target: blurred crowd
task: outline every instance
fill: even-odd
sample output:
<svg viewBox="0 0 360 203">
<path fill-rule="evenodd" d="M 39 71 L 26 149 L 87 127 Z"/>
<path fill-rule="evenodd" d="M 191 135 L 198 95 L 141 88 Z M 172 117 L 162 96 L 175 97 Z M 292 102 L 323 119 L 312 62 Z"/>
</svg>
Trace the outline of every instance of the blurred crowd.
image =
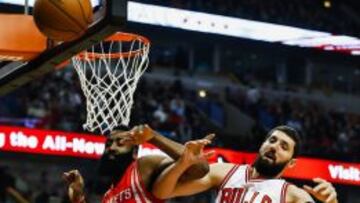
<svg viewBox="0 0 360 203">
<path fill-rule="evenodd" d="M 278 125 L 288 125 L 297 129 L 301 132 L 303 140 L 303 155 L 337 159 L 347 161 L 359 161 L 360 147 L 360 115 L 329 110 L 318 103 L 285 98 L 271 98 L 264 96 L 259 88 L 250 87 L 246 90 L 240 91 L 228 91 L 227 101 L 234 104 L 256 122 L 249 137 L 232 139 L 226 136 L 218 135 L 215 144 L 219 146 L 231 147 L 242 150 L 256 151 L 268 130 Z M 224 106 L 216 94 L 208 92 L 206 96 L 199 96 L 198 91 L 186 89 L 180 80 L 170 83 L 147 80 L 143 78 L 140 83 L 134 96 L 134 103 L 130 126 L 141 123 L 147 123 L 153 128 L 170 138 L 183 143 L 191 139 L 197 139 L 212 131 L 213 126 L 220 129 L 226 125 L 226 114 Z M 6 96 L 0 97 L 0 124 L 57 130 L 84 132 L 82 125 L 86 118 L 85 99 L 82 94 L 79 81 L 76 74 L 72 71 L 58 71 L 26 86 Z M 143 2 L 243 18 L 325 31 L 340 34 L 358 35 L 360 31 L 359 26 L 349 14 L 353 9 L 344 2 L 331 2 L 325 7 L 323 0 L 295 0 L 291 1 L 275 0 L 262 1 L 258 0 L 175 0 L 171 1 L 159 0 L 138 0 Z M 18 171 L 10 166 L 0 166 L 0 202 L 9 203 L 13 202 L 9 199 L 9 188 L 12 188 L 26 198 L 35 203 L 67 203 L 65 187 L 59 175 L 66 169 L 56 166 L 52 172 L 48 167 L 40 170 L 37 166 L 24 169 L 23 164 Z M 174 48 L 159 52 L 159 57 L 154 59 L 157 65 L 187 67 L 186 49 Z M 87 184 L 88 191 L 92 194 L 90 202 L 99 202 L 101 192 L 97 192 L 90 180 Z M 171 202 L 208 202 L 209 195 L 200 195 L 191 199 L 176 199 Z M 242 74 L 253 81 L 255 76 Z M 253 143 L 242 145 L 238 143 Z M 247 80 L 242 78 L 243 82 Z"/>
<path fill-rule="evenodd" d="M 302 132 L 304 141 L 304 154 L 308 155 L 325 156 L 345 160 L 359 160 L 356 156 L 360 151 L 360 115 L 327 110 L 317 103 L 285 98 L 265 97 L 259 88 L 251 87 L 244 91 L 228 91 L 227 100 L 234 103 L 254 120 L 256 124 L 251 135 L 251 143 L 260 143 L 267 131 L 276 126 L 284 124 L 292 126 Z M 221 130 L 226 124 L 226 114 L 223 104 L 217 96 L 208 91 L 206 96 L 200 96 L 198 91 L 186 89 L 180 80 L 170 83 L 146 80 L 144 77 L 139 84 L 135 94 L 130 126 L 142 123 L 147 123 L 166 136 L 182 143 L 191 139 L 197 139 L 210 132 L 222 132 Z M 25 126 L 27 127 L 80 132 L 84 132 L 82 125 L 86 118 L 85 103 L 76 74 L 72 71 L 59 71 L 1 98 L 0 103 L 0 124 Z M 256 150 L 257 144 L 244 146 L 235 146 L 235 149 L 246 150 Z M 227 136 L 218 135 L 217 144 L 223 147 L 227 140 Z"/>
<path fill-rule="evenodd" d="M 246 86 L 256 86 L 264 88 L 294 92 L 313 93 L 317 92 L 324 95 L 332 95 L 337 93 L 358 96 L 360 95 L 360 67 L 356 67 L 347 69 L 342 68 L 341 66 L 324 71 L 323 67 L 314 65 L 312 74 L 314 76 L 308 84 L 301 75 L 301 71 L 305 69 L 305 65 L 301 65 L 294 67 L 289 65 L 286 71 L 290 71 L 286 75 L 286 81 L 280 80 L 281 76 L 274 74 L 274 70 L 266 66 L 258 66 L 255 64 L 249 63 L 238 69 L 236 69 L 232 72 L 232 76 L 234 76 L 238 82 Z M 327 75 L 327 72 L 334 72 L 334 75 Z M 246 61 L 246 57 L 242 57 L 241 60 Z M 295 69 L 300 72 L 291 72 Z M 264 60 L 270 60 L 269 58 Z M 268 71 L 265 69 L 271 69 Z"/>
<path fill-rule="evenodd" d="M 355 13 L 351 5 L 349 5 L 342 1 L 306 0 L 291 0 L 293 1 L 273 0 L 264 1 L 260 0 L 209 0 L 205 1 L 201 0 L 176 0 L 172 1 L 160 0 L 151 1 L 147 0 L 138 0 L 140 1 L 154 4 L 158 4 L 173 7 L 211 13 L 261 21 L 305 28 L 331 32 L 332 33 L 341 34 L 358 35 L 359 31 L 359 25 L 352 17 L 353 13 Z"/>
<path fill-rule="evenodd" d="M 74 163 L 65 165 L 61 162 L 57 162 L 46 164 L 48 165 L 35 162 L 31 164 L 29 161 L 23 161 L 22 166 L 16 164 L 8 166 L 0 165 L 0 202 L 3 203 L 71 203 L 70 202 L 67 196 L 67 186 L 65 181 L 61 177 L 63 172 L 70 169 Z M 102 195 L 106 192 L 106 188 L 101 188 L 101 184 L 97 181 L 98 177 L 94 174 L 93 169 L 96 164 L 96 161 L 76 163 L 76 168 L 80 170 L 84 178 L 85 184 L 85 189 L 88 203 L 97 203 L 101 202 Z M 185 198 L 175 198 L 166 202 L 171 203 L 182 203 L 186 202 L 201 203 L 211 202 L 210 200 L 212 197 L 209 192 Z M 56 165 L 50 165 L 56 163 Z"/>
<path fill-rule="evenodd" d="M 209 118 L 214 125 L 220 127 L 224 126 L 224 110 L 221 102 L 211 95 L 205 97 L 201 97 L 194 91 L 185 89 L 179 80 L 172 83 L 167 83 L 156 81 L 148 81 L 143 77 L 135 92 L 130 126 L 142 123 L 147 123 L 165 135 L 180 142 L 195 138 L 199 138 L 207 132 L 209 128 L 202 120 L 203 117 Z M 18 90 L 15 92 L 1 98 L 0 104 L 0 124 L 8 124 L 47 129 L 84 132 L 82 125 L 86 118 L 85 99 L 83 96 L 77 76 L 73 70 L 67 71 L 60 71 L 53 74 Z"/>
<path fill-rule="evenodd" d="M 303 101 L 300 99 L 278 98 L 268 97 L 263 94 L 259 88 L 253 87 L 246 90 L 229 91 L 228 100 L 240 108 L 244 112 L 253 118 L 256 123 L 253 129 L 251 139 L 253 143 L 261 143 L 264 135 L 269 130 L 278 125 L 286 124 L 293 127 L 301 132 L 303 143 L 302 154 L 306 156 L 312 156 L 351 161 L 359 161 L 360 145 L 360 115 L 356 114 L 328 110 L 319 103 L 307 101 Z"/>
<path fill-rule="evenodd" d="M 21 163 L 14 163 L 13 161 L 3 158 L 7 161 L 5 165 L 0 165 L 0 202 L 3 203 L 71 203 L 70 202 L 67 196 L 67 183 L 62 177 L 63 173 L 70 170 L 77 169 L 81 172 L 84 178 L 87 199 L 89 203 L 96 203 L 101 202 L 101 198 L 106 189 L 107 188 L 101 188 L 100 176 L 98 176 L 96 172 L 98 164 L 97 160 L 87 160 L 83 159 L 77 160 L 69 158 L 61 160 L 62 159 L 51 159 L 51 157 L 35 158 L 31 160 L 31 156 L 26 159 L 22 158 L 19 155 L 14 157 L 19 158 Z"/>
<path fill-rule="evenodd" d="M 232 147 L 234 149 L 256 151 L 268 131 L 275 126 L 285 124 L 297 129 L 302 133 L 303 141 L 303 155 L 323 157 L 348 161 L 360 161 L 356 155 L 360 153 L 360 116 L 327 110 L 317 103 L 308 103 L 293 99 L 265 97 L 259 88 L 251 87 L 241 91 L 229 91 L 227 97 L 228 101 L 235 104 L 255 121 L 251 135 L 242 139 L 239 135 L 236 139 L 218 134 L 216 146 Z M 225 126 L 225 111 L 223 105 L 217 97 L 208 92 L 206 97 L 200 97 L 197 91 L 186 89 L 180 80 L 170 83 L 151 81 L 143 78 L 140 83 L 135 94 L 135 102 L 130 125 L 141 123 L 147 123 L 164 135 L 180 142 L 199 138 L 212 131 L 206 120 L 206 118 L 220 128 Z M 0 124 L 10 124 L 41 128 L 83 132 L 82 124 L 85 119 L 85 101 L 80 90 L 78 79 L 74 72 L 65 70 L 57 72 L 32 83 L 0 99 Z M 27 198 L 36 203 L 59 202 L 67 203 L 66 190 L 59 174 L 66 169 L 56 165 L 56 171 L 52 171 L 47 168 L 42 171 L 37 170 L 35 166 L 25 171 L 23 163 L 18 174 L 13 174 L 16 170 L 0 167 L 0 202 L 12 202 L 4 200 L 9 186 L 14 187 Z M 90 180 L 87 186 L 90 195 L 90 202 L 99 202 L 101 192 L 96 189 L 94 182 Z M 170 202 L 208 202 L 212 195 L 207 194 L 185 199 L 175 199 Z M 24 177 L 20 174 L 31 174 L 35 179 Z M 29 183 L 39 185 L 35 187 L 29 187 Z"/>
</svg>

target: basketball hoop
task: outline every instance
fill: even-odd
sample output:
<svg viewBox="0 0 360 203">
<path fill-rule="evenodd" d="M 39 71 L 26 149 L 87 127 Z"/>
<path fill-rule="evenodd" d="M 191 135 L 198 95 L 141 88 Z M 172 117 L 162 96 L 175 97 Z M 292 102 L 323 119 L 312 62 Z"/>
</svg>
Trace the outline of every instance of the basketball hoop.
<svg viewBox="0 0 360 203">
<path fill-rule="evenodd" d="M 73 57 L 72 61 L 80 80 L 81 87 L 86 98 L 87 115 L 86 122 L 83 126 L 86 130 L 92 131 L 99 130 L 103 133 L 109 132 L 114 128 L 118 126 L 128 126 L 130 120 L 131 108 L 133 104 L 133 95 L 136 89 L 139 80 L 145 71 L 149 62 L 148 55 L 150 46 L 150 42 L 147 38 L 134 34 L 118 32 L 97 45 L 92 46 L 89 50 L 83 52 Z"/>
</svg>

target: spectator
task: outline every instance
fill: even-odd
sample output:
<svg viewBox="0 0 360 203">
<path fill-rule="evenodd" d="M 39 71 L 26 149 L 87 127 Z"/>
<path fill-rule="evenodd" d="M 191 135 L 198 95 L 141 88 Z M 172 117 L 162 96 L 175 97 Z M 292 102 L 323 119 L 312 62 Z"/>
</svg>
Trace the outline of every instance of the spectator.
<svg viewBox="0 0 360 203">
<path fill-rule="evenodd" d="M 9 173 L 6 167 L 4 167 L 0 166 L 0 201 L 5 203 L 12 200 L 13 201 L 17 203 L 29 203 L 29 201 L 19 192 L 15 186 L 15 178 L 10 174 Z"/>
</svg>

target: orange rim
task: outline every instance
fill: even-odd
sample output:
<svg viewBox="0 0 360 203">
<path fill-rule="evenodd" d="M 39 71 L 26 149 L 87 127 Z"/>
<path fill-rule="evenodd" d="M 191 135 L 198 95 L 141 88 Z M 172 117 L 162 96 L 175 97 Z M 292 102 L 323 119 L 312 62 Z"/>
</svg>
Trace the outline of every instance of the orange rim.
<svg viewBox="0 0 360 203">
<path fill-rule="evenodd" d="M 121 32 L 117 32 L 104 40 L 104 41 L 109 42 L 113 41 L 124 42 L 130 42 L 136 40 L 141 41 L 144 47 L 138 50 L 131 51 L 118 53 L 97 53 L 85 51 L 77 55 L 76 58 L 80 60 L 93 60 L 107 58 L 115 59 L 116 58 L 127 58 L 135 56 L 139 54 L 143 54 L 146 50 L 145 49 L 149 46 L 150 42 L 147 38 L 140 35 L 128 33 Z"/>
</svg>

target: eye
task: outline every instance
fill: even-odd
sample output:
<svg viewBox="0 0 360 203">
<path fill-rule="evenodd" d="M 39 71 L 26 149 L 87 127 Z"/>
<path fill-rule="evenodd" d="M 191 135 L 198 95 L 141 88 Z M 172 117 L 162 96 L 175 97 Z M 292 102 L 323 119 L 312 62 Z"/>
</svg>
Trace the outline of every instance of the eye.
<svg viewBox="0 0 360 203">
<path fill-rule="evenodd" d="M 121 143 L 121 138 L 116 138 L 115 140 L 116 144 L 120 145 Z"/>
<path fill-rule="evenodd" d="M 286 151 L 290 148 L 289 147 L 286 143 L 282 143 L 284 144 L 281 144 L 282 149 Z"/>
<path fill-rule="evenodd" d="M 269 140 L 270 143 L 272 143 L 276 142 L 276 138 L 275 137 L 271 137 Z"/>
</svg>

